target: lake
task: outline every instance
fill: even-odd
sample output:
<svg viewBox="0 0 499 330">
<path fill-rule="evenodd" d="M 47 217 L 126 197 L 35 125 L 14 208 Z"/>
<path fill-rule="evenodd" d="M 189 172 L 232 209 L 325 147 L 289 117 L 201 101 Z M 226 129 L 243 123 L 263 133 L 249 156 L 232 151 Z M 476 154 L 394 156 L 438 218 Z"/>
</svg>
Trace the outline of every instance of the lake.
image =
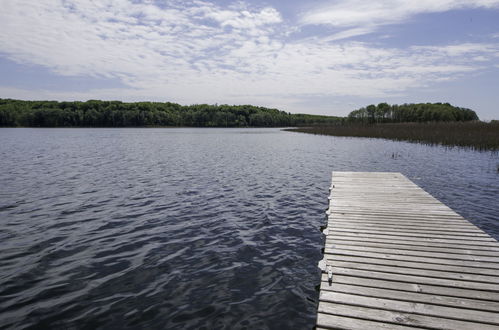
<svg viewBox="0 0 499 330">
<path fill-rule="evenodd" d="M 0 133 L 0 328 L 25 329 L 149 329 L 311 329 L 315 323 L 320 273 L 317 267 L 324 241 L 319 226 L 324 225 L 332 171 L 393 171 L 400 172 L 494 237 L 499 239 L 499 154 L 375 139 L 320 136 L 266 129 L 4 129 Z"/>
</svg>

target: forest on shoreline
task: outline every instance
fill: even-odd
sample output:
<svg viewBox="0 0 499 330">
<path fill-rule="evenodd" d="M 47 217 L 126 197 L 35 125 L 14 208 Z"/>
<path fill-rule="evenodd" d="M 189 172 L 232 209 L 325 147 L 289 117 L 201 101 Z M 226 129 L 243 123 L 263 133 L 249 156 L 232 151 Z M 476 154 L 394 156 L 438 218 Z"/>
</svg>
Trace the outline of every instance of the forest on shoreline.
<svg viewBox="0 0 499 330">
<path fill-rule="evenodd" d="M 354 123 L 372 124 L 379 123 L 474 121 L 479 119 L 475 112 L 469 109 L 452 106 L 448 103 L 430 103 L 391 105 L 384 103 L 369 106 L 352 111 L 347 117 L 328 116 L 304 114 L 292 114 L 281 110 L 249 105 L 217 105 L 200 104 L 184 106 L 179 104 L 168 102 L 131 102 L 90 100 L 85 102 L 75 101 L 70 102 L 46 101 L 28 101 L 8 99 L 0 99 L 0 127 L 159 127 L 281 127 L 349 124 Z"/>
<path fill-rule="evenodd" d="M 424 103 L 414 104 L 390 105 L 386 103 L 380 103 L 377 105 L 372 105 L 350 112 L 347 118 L 347 122 L 364 123 L 394 123 L 417 122 L 442 122 L 465 121 L 475 121 L 479 119 L 476 113 L 470 109 L 452 106 L 450 103 Z"/>
<path fill-rule="evenodd" d="M 300 114 L 293 114 L 275 109 L 246 105 L 214 105 L 202 104 L 185 106 L 169 102 L 132 102 L 90 100 L 85 102 L 31 101 L 0 99 L 0 127 L 298 127 L 289 131 L 315 134 L 339 136 L 382 138 L 452 146 L 462 146 L 480 150 L 499 150 L 499 121 L 489 123 L 481 122 L 475 112 L 469 109 L 452 106 L 448 103 L 430 103 L 391 105 L 384 103 L 369 106 L 352 111 L 348 116 L 342 117 Z"/>
<path fill-rule="evenodd" d="M 472 110 L 453 106 L 448 103 L 429 103 L 394 105 L 389 105 L 385 103 L 381 103 L 376 106 L 372 105 L 353 111 L 338 124 L 319 125 L 288 129 L 295 132 L 334 136 L 351 137 L 381 138 L 404 141 L 408 141 L 433 145 L 457 146 L 480 150 L 490 150 L 495 151 L 499 150 L 499 121 L 495 120 L 489 123 L 480 121 L 476 113 Z"/>
<path fill-rule="evenodd" d="M 137 102 L 129 103 L 118 101 L 110 101 L 90 100 L 85 102 L 27 101 L 8 99 L 0 99 L 0 127 L 153 127 L 157 126 L 162 127 L 283 127 L 333 124 L 343 119 L 339 117 L 303 114 L 293 114 L 275 109 L 246 105 L 212 105 L 204 104 L 184 106 L 175 103 L 145 102 Z"/>
</svg>

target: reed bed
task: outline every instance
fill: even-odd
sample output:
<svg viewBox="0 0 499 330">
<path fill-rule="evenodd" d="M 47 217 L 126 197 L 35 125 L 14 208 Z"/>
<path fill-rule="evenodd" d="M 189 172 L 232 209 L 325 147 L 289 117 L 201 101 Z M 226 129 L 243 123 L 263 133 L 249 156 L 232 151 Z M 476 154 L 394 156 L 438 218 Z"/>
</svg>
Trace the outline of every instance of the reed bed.
<svg viewBox="0 0 499 330">
<path fill-rule="evenodd" d="M 396 140 L 401 140 L 421 143 L 435 145 L 456 146 L 470 148 L 476 150 L 488 150 L 499 151 L 499 122 L 495 121 L 489 123 L 477 121 L 471 122 L 442 122 L 420 123 L 392 123 L 370 124 L 343 124 L 323 126 L 301 127 L 299 128 L 287 129 L 289 131 L 325 135 L 352 137 L 382 138 Z"/>
</svg>

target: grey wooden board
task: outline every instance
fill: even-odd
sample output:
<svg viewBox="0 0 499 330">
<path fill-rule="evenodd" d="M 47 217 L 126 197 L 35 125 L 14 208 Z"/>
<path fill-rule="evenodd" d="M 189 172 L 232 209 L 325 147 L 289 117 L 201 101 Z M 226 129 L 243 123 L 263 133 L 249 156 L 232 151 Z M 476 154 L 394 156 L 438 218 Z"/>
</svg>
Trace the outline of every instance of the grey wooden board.
<svg viewBox="0 0 499 330">
<path fill-rule="evenodd" d="M 329 230 L 329 235 L 334 238 L 336 234 L 337 235 L 362 238 L 379 238 L 387 241 L 388 242 L 395 240 L 403 240 L 407 242 L 413 242 L 444 243 L 448 243 L 456 245 L 456 249 L 460 246 L 487 247 L 490 247 L 495 249 L 499 248 L 497 241 L 474 241 L 463 239 L 437 238 L 431 237 L 427 237 L 423 235 L 416 236 L 396 235 L 382 234 L 360 233 L 349 232 L 339 231 L 335 232 L 334 228 Z"/>
<path fill-rule="evenodd" d="M 381 253 L 393 254 L 397 255 L 420 256 L 435 258 L 453 259 L 475 261 L 497 263 L 499 263 L 499 257 L 473 256 L 466 254 L 452 253 L 438 252 L 434 252 L 416 251 L 404 249 L 399 250 L 391 248 L 383 247 L 385 248 L 378 247 L 360 246 L 349 244 L 349 245 L 337 243 L 329 243 L 329 241 L 326 241 L 326 250 L 336 250 L 334 249 L 342 250 L 349 250 L 370 252 Z"/>
<path fill-rule="evenodd" d="M 442 224 L 425 225 L 421 224 L 396 224 L 396 225 L 380 222 L 362 222 L 352 223 L 352 221 L 339 221 L 338 219 L 334 219 L 334 221 L 329 221 L 330 224 L 336 228 L 352 229 L 360 225 L 366 228 L 379 228 L 395 230 L 413 230 L 415 229 L 419 231 L 442 231 Z M 466 228 L 443 224 L 447 227 L 445 233 L 480 233 L 479 229 L 471 227 L 470 228 Z"/>
<path fill-rule="evenodd" d="M 441 229 L 443 224 L 449 232 L 479 233 L 481 233 L 479 229 L 473 226 L 462 226 L 443 223 L 438 223 L 434 221 L 426 223 L 398 223 L 394 224 L 393 221 L 367 221 L 365 220 L 357 221 L 350 219 L 342 219 L 334 218 L 328 222 L 336 227 L 349 228 L 354 228 L 360 225 L 364 227 L 384 228 L 401 230 L 402 229 L 433 230 L 437 230 Z"/>
<path fill-rule="evenodd" d="M 370 287 L 347 284 L 343 284 L 335 281 L 330 285 L 326 282 L 322 282 L 322 293 L 329 291 L 357 294 L 373 297 L 378 297 L 413 302 L 419 302 L 437 305 L 449 306 L 459 308 L 482 310 L 496 313 L 495 312 L 499 311 L 499 302 L 481 300 L 458 297 L 443 296 L 436 294 L 430 294 L 418 292 L 411 292 L 400 290 L 396 290 L 384 288 Z"/>
<path fill-rule="evenodd" d="M 333 172 L 325 245 L 325 259 L 333 272 L 333 281 L 329 283 L 326 274 L 322 275 L 317 322 L 317 328 L 363 329 L 402 329 L 413 328 L 454 329 L 499 329 L 499 243 L 488 235 L 399 173 L 343 172 Z"/>
<path fill-rule="evenodd" d="M 440 222 L 444 223 L 453 224 L 467 225 L 467 223 L 462 223 L 463 217 L 439 216 L 425 214 L 403 213 L 391 212 L 387 213 L 379 212 L 370 212 L 338 211 L 334 208 L 327 211 L 331 217 L 336 218 L 368 219 L 371 220 L 395 220 L 398 222 Z"/>
<path fill-rule="evenodd" d="M 320 301 L 324 301 L 338 303 L 344 303 L 361 306 L 384 309 L 388 307 L 391 309 L 401 312 L 412 313 L 471 321 L 477 321 L 492 324 L 499 325 L 499 314 L 494 312 L 465 309 L 417 302 L 405 301 L 408 298 L 396 299 L 398 300 L 354 294 L 331 291 L 325 291 L 321 293 Z"/>
<path fill-rule="evenodd" d="M 390 235 L 395 236 L 416 237 L 433 238 L 452 239 L 456 240 L 479 241 L 487 241 L 496 242 L 493 238 L 485 234 L 472 234 L 466 235 L 462 234 L 450 233 L 447 234 L 439 232 L 433 231 L 421 231 L 408 229 L 404 230 L 388 230 L 365 228 L 346 229 L 342 228 L 338 228 L 333 226 L 334 231 L 349 233 L 362 233 L 367 234 Z"/>
<path fill-rule="evenodd" d="M 320 300 L 318 310 L 321 313 L 359 318 L 387 323 L 436 329 L 463 330 L 499 330 L 499 326 L 480 322 L 459 320 L 448 318 L 418 314 L 393 310 L 382 308 L 369 307 L 346 304 L 350 301 L 336 303 L 321 301 Z"/>
<path fill-rule="evenodd" d="M 416 262 L 437 264 L 456 265 L 467 267 L 486 268 L 495 269 L 499 269 L 499 264 L 494 262 L 484 262 L 450 259 L 422 256 L 421 257 L 398 254 L 378 253 L 374 252 L 360 251 L 347 250 L 337 249 L 330 249 L 326 248 L 325 251 L 328 254 L 335 254 L 348 255 L 373 258 L 393 260 L 411 261 Z"/>
<path fill-rule="evenodd" d="M 318 313 L 317 320 L 317 330 L 329 329 L 338 329 L 361 330 L 374 330 L 378 329 L 395 330 L 407 330 L 422 329 L 420 328 L 410 327 L 393 324 L 379 322 L 360 319 L 349 317 L 345 317 L 337 315 Z"/>
<path fill-rule="evenodd" d="M 443 246 L 433 246 L 409 244 L 388 243 L 364 240 L 361 247 L 358 241 L 334 237 L 336 238 L 331 238 L 326 241 L 326 248 L 328 245 L 335 246 L 342 246 L 342 245 L 354 247 L 358 249 L 362 249 L 371 247 L 376 248 L 383 248 L 392 249 L 403 254 L 405 250 L 412 251 L 418 251 L 439 252 L 459 255 L 484 256 L 499 257 L 499 251 L 476 250 L 466 249 L 456 249 L 451 246 L 447 247 Z"/>
<path fill-rule="evenodd" d="M 447 272 L 451 274 L 452 278 L 456 278 L 462 274 L 473 274 L 488 275 L 493 277 L 492 283 L 499 282 L 499 270 L 495 269 L 483 268 L 467 267 L 451 265 L 447 265 L 428 263 L 412 262 L 408 261 L 392 260 L 343 255 L 327 254 L 325 256 L 328 260 L 332 260 L 331 265 L 340 266 L 341 262 L 345 262 L 356 263 L 356 265 L 352 264 L 352 268 L 361 269 L 366 269 L 372 265 L 377 265 L 390 266 L 404 268 L 411 268 L 411 273 L 415 274 L 412 270 L 416 272 L 419 270 L 434 270 L 442 272 Z"/>
<path fill-rule="evenodd" d="M 380 279 L 413 283 L 418 284 L 426 284 L 444 286 L 459 288 L 475 289 L 476 290 L 494 292 L 495 296 L 499 299 L 499 284 L 479 282 L 477 281 L 471 281 L 466 279 L 462 280 L 435 277 L 433 276 L 414 275 L 411 273 L 407 273 L 401 274 L 378 270 L 373 269 L 369 270 L 363 270 L 350 267 L 342 267 L 334 266 L 334 262 L 332 267 L 333 273 L 333 279 L 335 274 L 340 274 L 352 276 L 371 278 Z"/>
<path fill-rule="evenodd" d="M 422 242 L 411 240 L 411 241 L 400 239 L 390 239 L 389 241 L 384 238 L 353 237 L 349 236 L 344 236 L 340 234 L 335 235 L 329 235 L 328 242 L 339 242 L 343 241 L 356 242 L 357 245 L 359 241 L 361 242 L 382 244 L 387 246 L 398 245 L 406 246 L 408 248 L 413 246 L 415 247 L 440 248 L 451 249 L 458 253 L 466 253 L 484 255 L 497 255 L 493 253 L 499 252 L 499 246 L 478 246 L 474 245 L 466 246 L 456 246 L 456 244 L 450 243 L 442 243 L 427 241 Z"/>
<path fill-rule="evenodd" d="M 345 272 L 344 274 L 340 273 L 334 273 L 332 285 L 338 283 L 351 284 L 361 287 L 366 286 L 370 287 L 385 288 L 409 292 L 419 292 L 437 295 L 443 295 L 447 296 L 474 299 L 484 301 L 484 302 L 493 301 L 499 302 L 499 295 L 493 291 L 486 291 L 467 288 L 458 288 L 450 286 L 446 286 L 435 284 L 417 283 L 410 278 L 406 279 L 402 277 L 395 279 L 376 276 L 376 273 L 367 273 Z M 322 284 L 321 289 L 329 287 L 330 283 L 328 282 L 327 275 L 323 274 L 322 279 Z M 363 289 L 359 287 L 359 292 Z"/>
</svg>

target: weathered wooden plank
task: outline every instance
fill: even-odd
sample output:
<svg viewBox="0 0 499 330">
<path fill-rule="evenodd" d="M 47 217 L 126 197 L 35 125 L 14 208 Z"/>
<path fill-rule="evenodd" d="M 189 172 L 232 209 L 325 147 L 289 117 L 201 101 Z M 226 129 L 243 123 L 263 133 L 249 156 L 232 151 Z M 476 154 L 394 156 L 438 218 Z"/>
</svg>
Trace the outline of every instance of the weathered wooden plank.
<svg viewBox="0 0 499 330">
<path fill-rule="evenodd" d="M 330 220 L 343 219 L 353 221 L 357 220 L 382 221 L 386 221 L 402 223 L 417 223 L 421 222 L 425 223 L 442 224 L 466 225 L 475 226 L 468 222 L 463 222 L 463 219 L 458 218 L 442 217 L 438 217 L 426 215 L 420 215 L 416 216 L 412 214 L 401 214 L 397 215 L 385 213 L 375 214 L 368 214 L 340 213 L 336 213 L 328 211 L 327 212 Z"/>
<path fill-rule="evenodd" d="M 454 273 L 458 275 L 462 273 L 466 274 L 485 275 L 499 278 L 499 269 L 482 268 L 472 267 L 467 267 L 452 265 L 445 265 L 429 263 L 424 263 L 407 261 L 397 260 L 392 260 L 373 258 L 345 255 L 337 255 L 325 254 L 326 260 L 331 260 L 332 264 L 339 265 L 334 261 L 349 262 L 370 265 L 369 264 L 391 266 L 405 268 L 418 269 L 435 270 Z M 351 265 L 357 269 L 361 269 L 359 266 Z"/>
<path fill-rule="evenodd" d="M 410 228 L 421 227 L 425 229 L 448 227 L 452 231 L 467 231 L 480 232 L 480 229 L 471 224 L 464 224 L 461 222 L 439 222 L 431 220 L 427 221 L 415 221 L 410 219 L 407 221 L 400 221 L 400 217 L 395 220 L 387 219 L 380 219 L 362 218 L 357 219 L 347 218 L 329 217 L 327 221 L 335 226 L 384 226 L 400 228 Z"/>
<path fill-rule="evenodd" d="M 434 213 L 444 215 L 454 215 L 455 213 L 449 209 L 442 207 L 438 205 L 425 203 L 420 203 L 416 206 L 415 202 L 411 203 L 398 203 L 392 202 L 389 204 L 383 204 L 372 202 L 364 202 L 357 201 L 341 202 L 332 200 L 330 203 L 330 207 L 334 209 L 350 208 L 354 207 L 361 210 L 366 209 L 377 211 L 383 210 L 388 211 L 400 211 L 406 213 L 410 212 L 414 212 L 414 214 L 432 214 Z M 423 211 L 417 207 L 424 207 L 424 211 Z"/>
<path fill-rule="evenodd" d="M 358 203 L 346 205 L 337 205 L 334 203 L 330 203 L 330 208 L 341 214 L 342 213 L 349 214 L 349 210 L 355 209 L 355 213 L 367 213 L 375 215 L 387 215 L 391 213 L 397 214 L 401 216 L 414 217 L 419 217 L 438 218 L 455 216 L 456 214 L 449 210 L 434 208 L 429 205 L 420 205 L 425 207 L 425 211 L 418 210 L 414 205 L 415 201 L 412 206 L 408 204 L 389 207 L 387 206 L 380 206 L 362 205 Z"/>
<path fill-rule="evenodd" d="M 351 226 L 376 227 L 381 228 L 416 229 L 420 230 L 423 229 L 436 229 L 447 228 L 451 231 L 474 232 L 481 232 L 481 230 L 470 224 L 462 224 L 440 223 L 434 221 L 424 222 L 404 222 L 389 220 L 373 220 L 368 218 L 358 219 L 344 218 L 342 219 L 329 217 L 328 222 L 338 226 L 345 226 L 353 227 Z"/>
<path fill-rule="evenodd" d="M 340 292 L 373 297 L 385 298 L 411 302 L 416 302 L 447 306 L 464 309 L 473 310 L 482 310 L 497 313 L 499 310 L 499 302 L 479 300 L 459 297 L 447 296 L 417 292 L 412 292 L 375 287 L 370 287 L 348 284 L 339 283 L 335 281 L 330 285 L 326 282 L 322 282 L 321 287 L 321 295 L 328 291 Z"/>
<path fill-rule="evenodd" d="M 360 213 L 368 211 L 380 213 L 381 216 L 384 210 L 387 215 L 393 212 L 404 216 L 413 217 L 424 216 L 426 215 L 436 217 L 441 216 L 439 217 L 449 216 L 456 217 L 456 213 L 449 209 L 440 207 L 433 204 L 419 202 L 415 200 L 410 203 L 405 203 L 394 201 L 390 201 L 390 205 L 386 205 L 374 202 L 358 201 L 352 201 L 350 198 L 350 202 L 341 203 L 337 201 L 330 201 L 329 205 L 331 209 L 338 213 L 343 213 L 342 209 L 349 211 L 354 207 L 356 213 Z M 424 212 L 416 207 L 416 203 L 420 206 L 425 207 Z M 349 212 L 344 213 L 349 214 Z"/>
<path fill-rule="evenodd" d="M 331 237 L 326 240 L 326 247 L 329 245 L 344 245 L 357 247 L 361 249 L 364 247 L 377 247 L 389 249 L 393 249 L 397 251 L 407 250 L 412 251 L 419 251 L 438 252 L 461 255 L 484 256 L 499 257 L 499 251 L 477 250 L 458 248 L 460 249 L 455 248 L 454 245 L 446 245 L 436 246 L 423 244 L 419 245 L 415 244 L 405 244 L 382 241 L 382 242 L 374 240 L 352 240 L 339 237 Z"/>
<path fill-rule="evenodd" d="M 371 247 L 363 245 L 362 246 L 354 245 L 350 244 L 350 245 L 339 243 L 341 242 L 332 243 L 329 239 L 326 243 L 326 250 L 337 249 L 344 250 L 361 251 L 379 253 L 402 255 L 435 258 L 453 259 L 462 260 L 481 262 L 499 263 L 499 257 L 474 256 L 465 254 L 438 252 L 429 252 L 418 250 L 399 249 L 378 247 Z"/>
<path fill-rule="evenodd" d="M 363 270 L 383 272 L 395 274 L 408 274 L 416 276 L 421 276 L 445 279 L 488 283 L 499 284 L 499 276 L 487 275 L 465 272 L 458 273 L 453 271 L 449 271 L 444 269 L 439 270 L 431 269 L 427 269 L 417 266 L 419 268 L 403 267 L 402 262 L 390 264 L 385 263 L 381 264 L 381 262 L 377 263 L 372 262 L 368 263 L 358 262 L 351 259 L 355 258 L 348 257 L 344 258 L 346 260 L 339 260 L 337 256 L 326 255 L 326 259 L 331 260 L 331 265 L 338 267 Z M 360 259 L 368 259 L 366 258 L 357 258 Z"/>
<path fill-rule="evenodd" d="M 463 330 L 499 330 L 498 326 L 488 324 L 465 321 L 439 317 L 422 315 L 410 313 L 387 310 L 353 305 L 349 305 L 341 303 L 334 303 L 321 301 L 318 307 L 318 311 L 322 313 L 363 319 L 382 322 L 402 325 L 436 329 Z"/>
<path fill-rule="evenodd" d="M 426 293 L 430 294 L 454 297 L 466 298 L 478 300 L 485 302 L 493 301 L 494 302 L 499 302 L 499 296 L 497 292 L 480 290 L 468 288 L 461 288 L 429 284 L 417 283 L 409 279 L 408 281 L 372 277 L 364 277 L 363 274 L 357 274 L 353 273 L 345 275 L 344 274 L 336 273 L 333 277 L 333 283 L 340 283 L 379 288 L 384 288 L 409 292 Z M 330 287 L 328 280 L 327 275 L 323 273 L 322 278 L 321 290 L 324 290 Z"/>
<path fill-rule="evenodd" d="M 431 257 L 422 257 L 403 255 L 397 254 L 379 253 L 363 251 L 343 250 L 335 248 L 336 249 L 329 249 L 325 248 L 325 254 L 344 255 L 366 257 L 380 259 L 408 261 L 437 264 L 456 265 L 466 267 L 486 268 L 491 269 L 499 269 L 499 264 L 495 263 L 487 262 L 479 262 L 462 260 L 450 259 L 439 258 Z"/>
<path fill-rule="evenodd" d="M 340 236 L 344 236 L 364 238 L 375 238 L 382 239 L 388 241 L 402 240 L 408 242 L 417 242 L 440 243 L 448 243 L 453 244 L 457 246 L 462 246 L 467 245 L 475 247 L 486 247 L 497 248 L 498 246 L 497 242 L 489 241 L 474 241 L 454 239 L 434 238 L 420 236 L 416 237 L 414 236 L 396 235 L 392 235 L 374 234 L 353 232 L 335 231 L 333 227 L 333 229 L 329 229 L 329 234 L 331 237 Z"/>
<path fill-rule="evenodd" d="M 342 240 L 343 241 L 365 242 L 368 243 L 368 242 L 384 244 L 389 245 L 393 244 L 395 245 L 416 246 L 445 248 L 450 249 L 470 251 L 482 253 L 490 252 L 492 253 L 499 252 L 499 246 L 495 245 L 488 245 L 484 246 L 471 244 L 472 245 L 464 245 L 452 243 L 442 243 L 431 241 L 423 241 L 400 239 L 391 238 L 387 241 L 384 237 L 382 238 L 377 238 L 357 236 L 353 236 L 337 234 L 335 235 L 328 235 L 327 241 L 333 242 Z"/>
<path fill-rule="evenodd" d="M 364 210 L 348 208 L 341 209 L 338 208 L 334 209 L 330 209 L 329 214 L 350 215 L 354 215 L 376 217 L 385 217 L 389 216 L 394 217 L 399 217 L 403 218 L 406 217 L 418 219 L 424 217 L 430 219 L 447 219 L 450 221 L 461 221 L 462 217 L 457 214 L 447 215 L 430 214 L 426 214 L 423 212 L 419 212 L 418 214 L 414 214 L 414 212 L 408 212 L 400 211 L 396 212 L 394 211 L 386 212 L 375 210 Z"/>
<path fill-rule="evenodd" d="M 379 221 L 369 221 L 367 220 L 361 221 L 341 220 L 335 219 L 330 219 L 328 222 L 333 226 L 337 228 L 341 228 L 350 229 L 358 227 L 356 226 L 361 226 L 365 228 L 378 228 L 400 230 L 416 230 L 441 231 L 446 230 L 446 232 L 455 233 L 482 233 L 481 230 L 473 226 L 452 225 L 446 224 L 439 224 L 431 223 L 433 224 L 409 223 L 381 222 Z"/>
<path fill-rule="evenodd" d="M 360 330 L 378 329 L 395 330 L 407 330 L 422 329 L 420 328 L 410 327 L 399 325 L 380 322 L 372 321 L 361 319 L 349 317 L 345 317 L 341 316 L 322 313 L 318 313 L 317 320 L 317 330 L 328 329 L 337 329 Z"/>
<path fill-rule="evenodd" d="M 360 306 L 371 308 L 376 308 L 414 314 L 427 315 L 460 320 L 471 321 L 488 324 L 499 325 L 499 314 L 486 311 L 472 310 L 432 304 L 416 302 L 409 302 L 402 300 L 398 300 L 383 298 L 366 296 L 332 291 L 323 291 L 320 296 L 320 301 Z"/>
<path fill-rule="evenodd" d="M 354 200 L 351 198 L 347 200 L 332 199 L 329 204 L 334 208 L 350 208 L 350 207 L 375 209 L 398 210 L 405 212 L 412 211 L 416 211 L 416 214 L 422 213 L 426 213 L 439 212 L 452 215 L 455 214 L 452 210 L 442 205 L 435 202 L 419 202 L 416 206 L 415 201 L 408 202 L 406 201 L 395 201 L 397 200 L 379 202 L 381 201 L 361 200 Z M 424 211 L 418 208 L 418 206 L 423 206 L 425 207 Z"/>
<path fill-rule="evenodd" d="M 339 225 L 335 222 L 330 221 L 328 224 L 337 231 L 371 233 L 382 233 L 396 235 L 402 235 L 411 234 L 408 236 L 413 236 L 434 237 L 436 234 L 439 237 L 457 239 L 462 239 L 485 240 L 490 241 L 494 240 L 490 236 L 480 232 L 463 232 L 449 231 L 444 228 L 419 229 L 414 227 L 398 228 L 367 226 L 363 226 L 363 230 L 359 230 L 357 226 L 351 226 Z"/>
<path fill-rule="evenodd" d="M 379 230 L 363 228 L 347 229 L 334 227 L 333 230 L 337 232 L 360 233 L 370 234 L 387 235 L 397 236 L 416 237 L 434 238 L 451 239 L 459 240 L 460 239 L 464 239 L 470 241 L 476 241 L 497 242 L 493 238 L 488 235 L 484 234 L 472 234 L 466 235 L 448 234 L 450 235 L 440 233 L 422 232 L 401 231 L 389 230 Z"/>
<path fill-rule="evenodd" d="M 337 274 L 369 278 L 406 282 L 418 284 L 425 284 L 460 288 L 494 292 L 494 294 L 498 300 L 499 285 L 497 284 L 457 280 L 422 276 L 407 274 L 400 274 L 377 271 L 338 267 L 332 266 L 333 276 Z"/>
</svg>

